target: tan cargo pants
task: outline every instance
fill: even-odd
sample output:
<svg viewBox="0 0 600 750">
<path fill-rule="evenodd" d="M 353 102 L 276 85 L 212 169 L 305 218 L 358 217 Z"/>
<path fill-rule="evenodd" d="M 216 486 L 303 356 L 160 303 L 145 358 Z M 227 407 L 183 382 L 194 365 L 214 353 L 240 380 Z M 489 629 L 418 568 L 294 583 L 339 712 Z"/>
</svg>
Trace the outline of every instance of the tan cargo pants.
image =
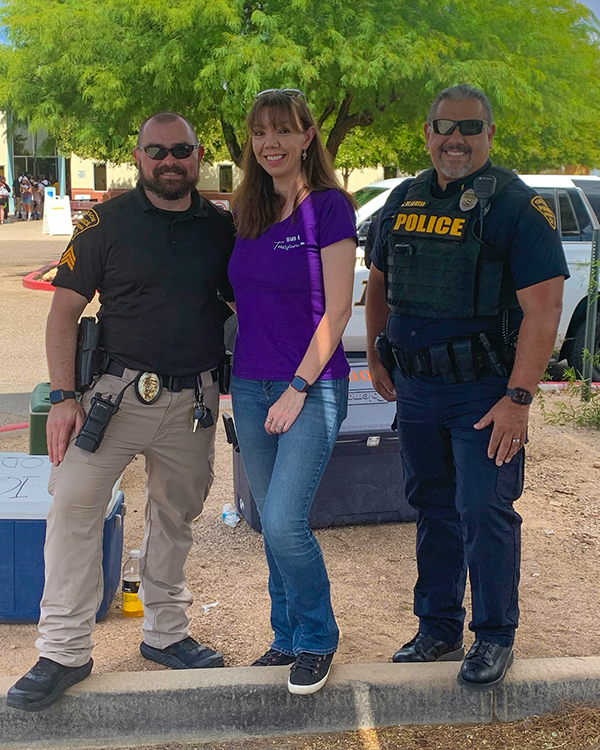
<svg viewBox="0 0 600 750">
<path fill-rule="evenodd" d="M 37 646 L 42 656 L 69 667 L 81 666 L 89 661 L 96 613 L 103 599 L 102 544 L 104 519 L 114 484 L 137 453 L 146 456 L 147 498 L 145 512 L 145 530 L 140 559 L 140 594 L 144 607 L 143 635 L 147 645 L 161 649 L 190 636 L 187 608 L 193 601 L 186 584 L 186 559 L 192 543 L 191 521 L 200 514 L 213 480 L 215 426 L 191 431 L 191 416 L 195 395 L 193 388 L 174 393 L 164 390 L 157 402 L 151 405 L 140 403 L 132 385 L 125 393 L 119 410 L 112 418 L 101 445 L 94 454 L 75 447 L 73 435 L 63 463 L 52 470 L 49 489 L 54 498 L 48 515 L 45 548 L 45 586 L 42 599 Z M 121 378 L 106 374 L 83 398 L 85 410 L 96 391 L 114 397 L 137 373 L 126 369 Z M 218 386 L 208 371 L 202 375 L 205 404 L 211 409 L 216 423 L 219 404 Z"/>
</svg>

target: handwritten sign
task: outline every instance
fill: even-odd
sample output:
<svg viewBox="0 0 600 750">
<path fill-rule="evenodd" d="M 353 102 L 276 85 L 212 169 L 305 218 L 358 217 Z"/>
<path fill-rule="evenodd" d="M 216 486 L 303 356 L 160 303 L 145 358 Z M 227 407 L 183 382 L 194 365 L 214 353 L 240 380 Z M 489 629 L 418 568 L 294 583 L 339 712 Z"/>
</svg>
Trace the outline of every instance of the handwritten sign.
<svg viewBox="0 0 600 750">
<path fill-rule="evenodd" d="M 47 456 L 33 456 L 23 453 L 0 453 L 0 519 L 46 519 L 52 498 L 47 489 L 51 468 L 51 464 Z"/>
</svg>

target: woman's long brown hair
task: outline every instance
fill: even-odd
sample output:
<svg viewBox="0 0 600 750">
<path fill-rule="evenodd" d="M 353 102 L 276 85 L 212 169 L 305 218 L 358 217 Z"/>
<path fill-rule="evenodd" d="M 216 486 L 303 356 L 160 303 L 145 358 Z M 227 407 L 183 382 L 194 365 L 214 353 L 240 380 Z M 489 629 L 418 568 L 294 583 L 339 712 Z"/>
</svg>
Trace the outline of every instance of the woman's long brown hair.
<svg viewBox="0 0 600 750">
<path fill-rule="evenodd" d="M 304 132 L 311 126 L 315 127 L 315 135 L 306 151 L 306 158 L 302 164 L 303 189 L 299 191 L 294 203 L 294 212 L 302 194 L 307 190 L 313 192 L 335 189 L 345 194 L 354 206 L 356 201 L 341 186 L 335 172 L 332 158 L 325 148 L 314 118 L 303 97 L 289 95 L 279 91 L 274 91 L 259 97 L 251 108 L 246 121 L 248 136 L 242 157 L 243 181 L 234 193 L 232 201 L 239 236 L 255 239 L 280 219 L 284 198 L 275 192 L 272 177 L 258 164 L 252 148 L 252 131 L 257 126 L 271 121 L 276 126 L 286 124 L 297 132 Z"/>
</svg>

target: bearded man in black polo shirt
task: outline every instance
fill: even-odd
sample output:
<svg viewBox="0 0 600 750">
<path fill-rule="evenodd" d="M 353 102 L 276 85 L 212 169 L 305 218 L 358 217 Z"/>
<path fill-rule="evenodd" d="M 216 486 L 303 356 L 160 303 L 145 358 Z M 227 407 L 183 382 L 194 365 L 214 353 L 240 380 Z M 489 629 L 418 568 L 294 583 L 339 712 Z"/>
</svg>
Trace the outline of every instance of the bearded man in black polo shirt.
<svg viewBox="0 0 600 750">
<path fill-rule="evenodd" d="M 200 645 L 190 635 L 187 609 L 193 599 L 186 585 L 185 564 L 192 541 L 191 521 L 199 515 L 213 480 L 214 436 L 220 396 L 215 371 L 224 354 L 221 299 L 234 300 L 226 275 L 234 238 L 233 218 L 201 197 L 195 189 L 203 150 L 189 121 L 174 112 L 162 112 L 143 122 L 134 154 L 139 172 L 138 187 L 87 212 L 61 259 L 55 281 L 56 288 L 47 327 L 47 351 L 52 391 L 47 430 L 49 455 L 54 466 L 49 486 L 54 498 L 48 518 L 45 551 L 46 581 L 41 607 L 38 663 L 8 691 L 8 705 L 33 712 L 47 708 L 70 686 L 86 678 L 92 669 L 92 634 L 103 591 L 101 568 L 103 522 L 114 484 L 136 454 L 145 455 L 148 480 L 145 533 L 140 556 L 141 597 L 144 607 L 142 654 L 146 658 L 175 669 L 224 666 L 222 655 Z M 75 358 L 78 319 L 97 289 L 100 297 L 101 347 L 109 354 L 104 376 L 79 401 L 75 398 Z M 119 410 L 112 417 L 99 447 L 92 453 L 80 433 L 95 393 L 116 401 L 122 393 Z"/>
</svg>

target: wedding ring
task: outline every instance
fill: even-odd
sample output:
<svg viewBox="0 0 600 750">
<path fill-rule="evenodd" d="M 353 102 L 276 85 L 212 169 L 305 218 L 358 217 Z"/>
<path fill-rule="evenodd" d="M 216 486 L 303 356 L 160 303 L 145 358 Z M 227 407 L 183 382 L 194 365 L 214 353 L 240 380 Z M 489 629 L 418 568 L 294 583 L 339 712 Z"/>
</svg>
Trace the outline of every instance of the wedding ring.
<svg viewBox="0 0 600 750">
<path fill-rule="evenodd" d="M 267 424 L 269 424 L 273 422 L 273 418 L 266 418 L 266 420 L 265 420 Z"/>
<path fill-rule="evenodd" d="M 519 443 L 521 442 L 520 438 L 513 438 L 512 441 L 514 443 Z"/>
<path fill-rule="evenodd" d="M 283 428 L 283 425 L 277 425 L 276 427 L 276 431 L 278 432 L 282 432 Z"/>
</svg>

